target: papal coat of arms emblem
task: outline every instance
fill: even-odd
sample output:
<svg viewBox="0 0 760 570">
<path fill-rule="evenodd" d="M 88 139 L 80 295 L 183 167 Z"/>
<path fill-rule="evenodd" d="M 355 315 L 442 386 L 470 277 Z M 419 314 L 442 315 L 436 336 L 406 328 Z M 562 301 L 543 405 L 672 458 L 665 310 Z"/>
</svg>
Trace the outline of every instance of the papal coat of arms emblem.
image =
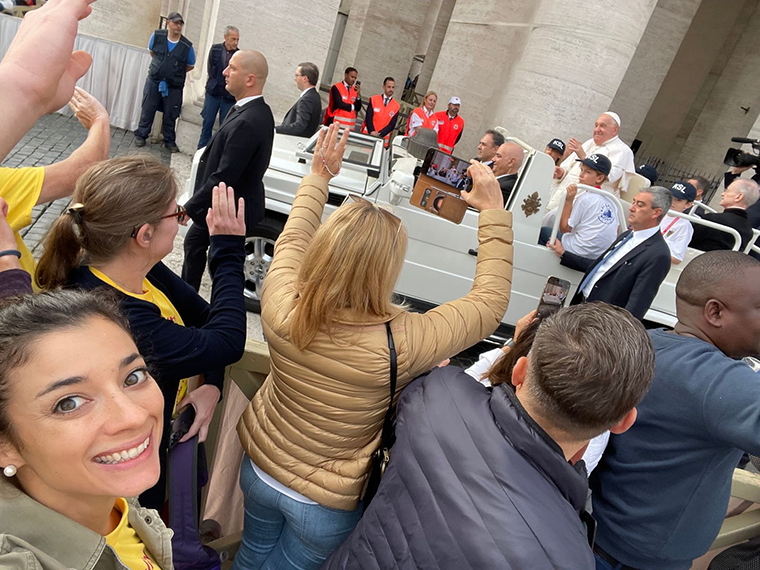
<svg viewBox="0 0 760 570">
<path fill-rule="evenodd" d="M 527 218 L 534 214 L 538 213 L 541 206 L 541 201 L 538 192 L 534 192 L 534 193 L 525 198 L 525 199 L 521 207 Z"/>
</svg>

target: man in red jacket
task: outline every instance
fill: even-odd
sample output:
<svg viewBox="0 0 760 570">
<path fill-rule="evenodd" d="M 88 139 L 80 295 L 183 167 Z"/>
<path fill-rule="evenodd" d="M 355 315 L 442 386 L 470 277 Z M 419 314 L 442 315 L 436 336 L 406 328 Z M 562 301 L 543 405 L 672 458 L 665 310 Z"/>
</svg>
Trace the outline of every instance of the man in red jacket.
<svg viewBox="0 0 760 570">
<path fill-rule="evenodd" d="M 452 154 L 454 147 L 460 140 L 464 127 L 464 120 L 459 115 L 459 111 L 461 104 L 461 99 L 455 96 L 450 98 L 447 111 L 442 111 L 435 114 L 438 126 L 438 142 L 440 150 L 448 154 Z"/>
</svg>

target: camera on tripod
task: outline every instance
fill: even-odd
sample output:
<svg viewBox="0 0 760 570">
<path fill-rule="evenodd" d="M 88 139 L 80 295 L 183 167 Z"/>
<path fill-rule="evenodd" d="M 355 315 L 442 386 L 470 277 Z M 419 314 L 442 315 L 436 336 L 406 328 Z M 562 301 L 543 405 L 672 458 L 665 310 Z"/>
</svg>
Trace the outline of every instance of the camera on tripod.
<svg viewBox="0 0 760 570">
<path fill-rule="evenodd" d="M 746 143 L 752 145 L 753 153 L 748 153 L 736 148 L 729 148 L 724 158 L 723 162 L 726 166 L 735 167 L 752 167 L 757 168 L 760 163 L 760 140 L 739 137 L 735 137 L 730 140 L 737 143 Z"/>
</svg>

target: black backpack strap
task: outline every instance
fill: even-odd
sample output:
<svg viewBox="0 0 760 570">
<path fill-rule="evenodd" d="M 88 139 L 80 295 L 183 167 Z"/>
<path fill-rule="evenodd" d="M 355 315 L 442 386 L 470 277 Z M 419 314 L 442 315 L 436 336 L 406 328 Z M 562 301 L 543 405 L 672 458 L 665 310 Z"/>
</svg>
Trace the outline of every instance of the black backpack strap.
<svg viewBox="0 0 760 570">
<path fill-rule="evenodd" d="M 385 323 L 387 332 L 389 352 L 390 354 L 390 399 L 383 426 L 380 449 L 392 446 L 392 441 L 394 434 L 394 417 L 393 404 L 396 390 L 397 378 L 397 355 L 394 341 L 391 330 L 390 323 Z"/>
</svg>

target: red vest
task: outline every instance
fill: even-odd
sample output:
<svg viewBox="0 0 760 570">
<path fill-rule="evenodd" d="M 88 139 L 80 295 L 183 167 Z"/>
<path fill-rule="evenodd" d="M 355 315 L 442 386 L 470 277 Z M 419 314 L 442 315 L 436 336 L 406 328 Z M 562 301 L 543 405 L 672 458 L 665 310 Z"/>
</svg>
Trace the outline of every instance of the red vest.
<svg viewBox="0 0 760 570">
<path fill-rule="evenodd" d="M 330 92 L 330 99 L 327 110 L 325 114 L 325 124 L 328 124 L 330 118 L 334 118 L 334 122 L 353 130 L 356 122 L 356 113 L 353 107 L 357 97 L 355 89 L 352 85 L 348 90 L 345 83 L 342 81 L 335 85 L 340 93 L 343 103 L 348 103 L 352 105 L 352 110 L 348 111 L 341 109 L 335 109 L 332 97 L 332 88 Z"/>
<path fill-rule="evenodd" d="M 448 116 L 448 112 L 446 110 L 438 112 L 434 115 L 438 125 L 438 142 L 440 150 L 448 154 L 452 153 L 457 140 L 464 127 L 464 121 L 459 114 L 452 121 Z"/>
<path fill-rule="evenodd" d="M 423 123 L 416 128 L 426 128 L 435 129 L 437 122 L 436 113 L 432 113 L 429 118 L 422 107 L 417 107 L 412 113 L 409 118 L 407 125 L 406 136 L 410 136 L 409 132 L 410 126 L 411 116 L 417 116 Z"/>
<path fill-rule="evenodd" d="M 374 130 L 379 132 L 384 128 L 389 125 L 394 116 L 400 111 L 400 105 L 395 99 L 391 99 L 386 107 L 384 104 L 384 98 L 383 93 L 370 97 L 369 106 L 372 107 L 373 113 L 372 117 L 373 121 Z M 386 148 L 389 142 L 390 133 L 384 136 Z M 368 134 L 367 126 L 365 121 L 362 132 Z"/>
</svg>

